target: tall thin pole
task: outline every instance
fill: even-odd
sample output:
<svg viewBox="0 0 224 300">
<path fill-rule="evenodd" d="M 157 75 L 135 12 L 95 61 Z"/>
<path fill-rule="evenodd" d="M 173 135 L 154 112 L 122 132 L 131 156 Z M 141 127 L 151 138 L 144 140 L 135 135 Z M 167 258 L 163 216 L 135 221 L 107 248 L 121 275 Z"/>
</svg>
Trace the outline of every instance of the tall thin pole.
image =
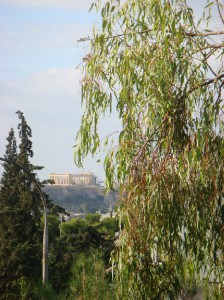
<svg viewBox="0 0 224 300">
<path fill-rule="evenodd" d="M 32 174 L 30 170 L 28 170 L 21 165 L 14 161 L 3 158 L 0 157 L 0 161 L 3 161 L 8 163 L 13 164 L 17 166 L 23 170 L 32 180 L 35 184 L 39 192 L 43 204 L 44 222 L 43 240 L 42 265 L 42 282 L 44 285 L 48 283 L 48 222 L 47 205 L 45 197 L 40 184 L 36 179 L 34 175 Z"/>
<path fill-rule="evenodd" d="M 45 197 L 43 197 L 43 193 L 41 189 L 43 200 L 44 198 L 43 204 L 44 202 L 44 224 L 43 241 L 43 249 L 42 266 L 42 282 L 44 285 L 48 283 L 48 221 L 47 208 L 46 204 Z"/>
</svg>

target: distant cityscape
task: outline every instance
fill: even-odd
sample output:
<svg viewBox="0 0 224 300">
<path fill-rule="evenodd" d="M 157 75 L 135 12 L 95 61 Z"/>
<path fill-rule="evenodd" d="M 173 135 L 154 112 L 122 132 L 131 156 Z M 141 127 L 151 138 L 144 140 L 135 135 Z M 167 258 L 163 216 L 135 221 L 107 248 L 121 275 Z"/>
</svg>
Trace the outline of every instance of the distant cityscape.
<svg viewBox="0 0 224 300">
<path fill-rule="evenodd" d="M 49 179 L 53 181 L 53 184 L 58 185 L 68 186 L 69 185 L 79 185 L 92 186 L 96 186 L 97 184 L 97 178 L 94 174 L 90 172 L 87 172 L 82 174 L 77 174 L 61 173 L 63 174 L 52 173 L 49 175 Z"/>
</svg>

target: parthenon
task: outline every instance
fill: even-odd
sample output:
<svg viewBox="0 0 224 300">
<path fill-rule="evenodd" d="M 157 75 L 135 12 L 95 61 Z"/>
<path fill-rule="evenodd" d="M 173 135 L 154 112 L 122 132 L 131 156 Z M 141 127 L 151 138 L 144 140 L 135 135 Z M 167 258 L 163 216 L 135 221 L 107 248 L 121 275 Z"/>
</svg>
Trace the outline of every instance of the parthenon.
<svg viewBox="0 0 224 300">
<path fill-rule="evenodd" d="M 77 174 L 72 174 L 66 173 L 60 174 L 52 173 L 49 175 L 49 179 L 53 181 L 55 185 L 85 185 L 89 186 L 96 185 L 96 177 L 93 173 L 87 172 L 89 173 Z"/>
</svg>

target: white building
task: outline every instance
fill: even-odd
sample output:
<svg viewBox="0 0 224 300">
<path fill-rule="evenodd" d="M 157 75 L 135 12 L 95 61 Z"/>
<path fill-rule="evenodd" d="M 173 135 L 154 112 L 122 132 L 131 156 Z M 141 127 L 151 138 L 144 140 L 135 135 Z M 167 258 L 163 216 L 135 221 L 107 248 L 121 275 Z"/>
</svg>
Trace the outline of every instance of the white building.
<svg viewBox="0 0 224 300">
<path fill-rule="evenodd" d="M 87 172 L 89 173 L 77 174 L 71 174 L 67 173 L 61 174 L 52 173 L 49 175 L 49 179 L 53 181 L 55 185 L 85 185 L 89 186 L 96 185 L 96 177 L 93 173 Z"/>
</svg>

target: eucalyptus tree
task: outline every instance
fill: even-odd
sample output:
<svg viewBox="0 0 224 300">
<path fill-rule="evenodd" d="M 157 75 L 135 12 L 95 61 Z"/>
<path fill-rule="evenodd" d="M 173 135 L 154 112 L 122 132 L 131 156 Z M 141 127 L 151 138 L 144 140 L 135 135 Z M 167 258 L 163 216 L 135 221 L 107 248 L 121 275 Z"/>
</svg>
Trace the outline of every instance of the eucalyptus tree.
<svg viewBox="0 0 224 300">
<path fill-rule="evenodd" d="M 121 201 L 119 211 L 121 221 L 123 225 L 114 255 L 115 271 L 120 286 L 119 299 L 174 299 L 181 289 L 181 282 L 186 274 L 185 266 L 190 265 L 195 273 L 208 279 L 211 271 L 217 281 L 223 272 L 223 252 L 224 216 L 223 195 L 224 173 L 223 106 L 224 69 L 223 64 L 223 31 L 210 27 L 211 8 L 215 8 L 223 28 L 223 5 L 220 0 L 213 2 L 209 1 L 201 19 L 197 22 L 193 11 L 184 0 L 130 0 L 126 1 L 110 0 L 101 8 L 102 23 L 99 30 L 94 29 L 92 38 L 81 39 L 81 41 L 89 41 L 90 51 L 84 58 L 82 86 L 82 95 L 84 111 L 80 129 L 78 133 L 75 154 L 76 164 L 81 165 L 84 158 L 90 153 L 95 154 L 99 149 L 101 142 L 98 128 L 99 120 L 105 113 L 115 111 L 122 124 L 118 144 L 109 150 L 104 162 L 107 187 L 112 190 L 114 182 L 119 182 Z M 100 4 L 93 4 L 96 8 L 100 9 Z"/>
</svg>

